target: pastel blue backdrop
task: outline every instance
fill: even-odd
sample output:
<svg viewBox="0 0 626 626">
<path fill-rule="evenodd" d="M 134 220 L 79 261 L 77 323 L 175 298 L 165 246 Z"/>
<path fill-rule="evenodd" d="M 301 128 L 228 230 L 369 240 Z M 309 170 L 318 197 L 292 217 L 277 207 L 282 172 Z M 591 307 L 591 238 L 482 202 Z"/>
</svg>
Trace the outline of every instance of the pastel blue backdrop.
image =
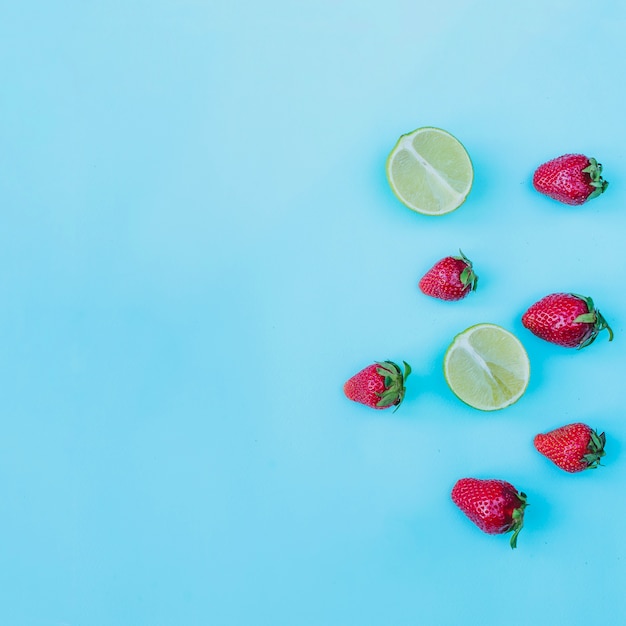
<svg viewBox="0 0 626 626">
<path fill-rule="evenodd" d="M 624 234 L 626 226 L 625 8 L 613 1 L 594 9 L 581 0 L 515 3 L 444 0 L 437 2 L 190 0 L 5 0 L 0 6 L 0 623 L 9 626 L 491 626 L 626 624 L 626 546 L 623 540 L 626 483 Z M 447 217 L 431 218 L 412 213 L 396 200 L 385 181 L 384 162 L 399 135 L 424 125 L 443 126 L 465 143 L 475 165 L 475 185 L 465 205 Z M 482 414 L 456 401 L 443 380 L 440 361 L 454 334 L 477 322 L 496 322 L 517 333 L 529 352 L 533 376 L 524 399 L 500 413 Z M 520 316 L 531 303 L 554 290 L 591 295 L 616 332 L 579 353 L 545 344 L 521 327 Z M 510 550 L 507 538 L 483 535 L 450 503 L 449 489 L 461 476 L 502 477 L 526 492 L 530 503 L 517 551 Z M 536 165 L 563 152 L 584 152 L 602 161 L 610 185 L 605 196 L 579 208 L 565 207 L 534 193 L 529 180 Z M 533 435 L 571 421 L 583 421 L 607 433 L 605 467 L 579 475 L 566 475 L 535 453 Z M 344 399 L 342 383 L 371 360 L 407 360 L 413 367 L 406 402 L 397 413 L 372 411 Z M 417 280 L 434 261 L 461 248 L 475 262 L 480 290 L 458 304 L 429 300 L 417 290 Z"/>
</svg>

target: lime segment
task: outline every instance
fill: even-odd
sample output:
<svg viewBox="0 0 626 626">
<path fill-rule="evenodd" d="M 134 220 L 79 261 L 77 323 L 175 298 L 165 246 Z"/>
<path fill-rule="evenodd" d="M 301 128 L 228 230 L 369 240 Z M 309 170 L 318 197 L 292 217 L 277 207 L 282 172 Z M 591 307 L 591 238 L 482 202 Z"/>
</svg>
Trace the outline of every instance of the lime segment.
<svg viewBox="0 0 626 626">
<path fill-rule="evenodd" d="M 474 408 L 486 411 L 502 409 L 516 402 L 525 393 L 530 377 L 530 366 L 527 353 L 520 341 L 510 332 L 494 324 L 478 324 L 467 329 L 456 336 L 448 348 L 444 358 L 444 375 L 449 386 L 458 398 Z"/>
<path fill-rule="evenodd" d="M 386 168 L 387 178 L 393 191 L 400 201 L 415 212 L 431 215 L 442 215 L 457 209 L 465 200 L 471 189 L 473 181 L 473 167 L 468 154 L 464 147 L 453 135 L 439 128 L 425 127 L 401 136 L 387 159 Z"/>
</svg>

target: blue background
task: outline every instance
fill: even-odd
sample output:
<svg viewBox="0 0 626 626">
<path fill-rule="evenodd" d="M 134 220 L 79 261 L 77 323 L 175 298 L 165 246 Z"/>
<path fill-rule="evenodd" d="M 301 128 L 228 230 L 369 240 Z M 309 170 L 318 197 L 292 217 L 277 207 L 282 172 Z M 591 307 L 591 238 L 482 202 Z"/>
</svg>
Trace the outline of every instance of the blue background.
<svg viewBox="0 0 626 626">
<path fill-rule="evenodd" d="M 0 623 L 13 626 L 214 625 L 363 626 L 623 623 L 626 610 L 624 355 L 625 125 L 623 72 L 626 10 L 616 1 L 595 9 L 581 0 L 517 3 L 444 0 L 434 3 L 319 0 L 315 2 L 170 0 L 21 1 L 0 4 Z M 400 134 L 428 124 L 445 128 L 465 143 L 475 166 L 475 185 L 465 205 L 450 215 L 432 218 L 413 213 L 396 201 L 385 180 L 384 161 Z M 440 361 L 454 334 L 477 322 L 498 322 L 522 338 L 531 359 L 532 377 L 527 394 L 511 409 L 482 414 L 456 401 L 443 380 Z M 543 343 L 521 327 L 520 316 L 532 302 L 556 290 L 591 295 L 615 331 L 579 353 Z M 462 476 L 505 478 L 527 493 L 530 504 L 517 551 L 509 549 L 508 538 L 483 535 L 453 506 L 449 489 Z M 562 206 L 534 192 L 529 181 L 537 164 L 565 152 L 584 152 L 602 162 L 610 185 L 605 195 L 579 208 Z M 532 448 L 533 435 L 572 421 L 583 421 L 607 433 L 606 467 L 578 475 L 561 473 Z M 405 403 L 397 413 L 372 411 L 343 398 L 342 382 L 374 359 L 408 360 L 414 368 Z M 430 300 L 417 291 L 417 280 L 434 261 L 461 248 L 471 258 L 480 277 L 479 291 L 458 304 Z"/>
</svg>

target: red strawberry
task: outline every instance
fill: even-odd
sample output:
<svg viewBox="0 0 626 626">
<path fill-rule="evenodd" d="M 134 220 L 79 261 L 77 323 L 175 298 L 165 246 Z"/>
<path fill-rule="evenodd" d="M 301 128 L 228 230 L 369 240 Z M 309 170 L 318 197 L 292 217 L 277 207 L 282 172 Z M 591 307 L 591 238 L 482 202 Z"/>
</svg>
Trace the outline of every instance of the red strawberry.
<svg viewBox="0 0 626 626">
<path fill-rule="evenodd" d="M 604 433 L 599 434 L 588 426 L 581 423 L 574 423 L 556 429 L 545 434 L 539 434 L 534 437 L 534 444 L 536 449 L 563 470 L 573 473 L 582 471 L 586 469 L 594 469 L 600 464 L 600 460 L 605 454 L 604 448 L 606 440 Z"/>
<path fill-rule="evenodd" d="M 437 262 L 419 281 L 419 288 L 424 294 L 447 301 L 454 301 L 462 299 L 471 291 L 476 290 L 478 278 L 474 272 L 471 261 L 460 251 L 460 256 L 448 256 Z"/>
<path fill-rule="evenodd" d="M 506 481 L 495 479 L 488 479 L 464 478 L 457 481 L 452 490 L 451 495 L 453 501 L 467 516 L 474 523 L 487 534 L 501 534 L 513 531 L 510 541 L 511 548 L 516 548 L 517 538 L 523 526 L 524 510 L 527 505 L 525 494 L 517 491 L 515 487 Z"/>
<path fill-rule="evenodd" d="M 403 361 L 404 367 L 404 373 L 400 370 L 399 366 L 390 361 L 373 363 L 350 378 L 344 385 L 344 393 L 351 400 L 358 402 L 375 409 L 384 409 L 393 406 L 398 407 L 404 398 L 405 392 L 405 381 L 411 372 L 410 365 Z"/>
<path fill-rule="evenodd" d="M 594 158 L 589 158 L 581 154 L 567 154 L 551 160 L 539 166 L 536 170 L 533 177 L 533 185 L 537 191 L 560 202 L 570 205 L 579 205 L 602 194 L 608 186 L 608 182 L 601 177 L 602 167 Z"/>
<path fill-rule="evenodd" d="M 522 324 L 537 336 L 552 343 L 566 347 L 574 347 L 579 349 L 589 345 L 595 340 L 599 332 L 605 329 L 609 332 L 609 341 L 613 340 L 613 332 L 602 315 L 595 307 L 592 298 L 569 293 L 556 293 L 548 295 L 531 306 L 522 316 Z"/>
</svg>

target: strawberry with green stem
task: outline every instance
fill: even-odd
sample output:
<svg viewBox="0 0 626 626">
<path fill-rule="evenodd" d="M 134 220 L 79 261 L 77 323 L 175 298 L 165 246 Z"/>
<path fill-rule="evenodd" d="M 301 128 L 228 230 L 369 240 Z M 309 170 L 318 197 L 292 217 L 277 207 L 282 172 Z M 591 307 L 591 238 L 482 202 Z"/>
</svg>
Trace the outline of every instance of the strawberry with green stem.
<svg viewBox="0 0 626 626">
<path fill-rule="evenodd" d="M 606 190 L 608 183 L 602 176 L 602 165 L 594 158 L 590 158 L 581 154 L 565 154 L 549 161 L 539 166 L 533 174 L 533 185 L 537 191 L 560 202 L 570 205 L 579 205 L 599 196 Z"/>
<path fill-rule="evenodd" d="M 513 485 L 505 481 L 497 479 L 462 478 L 456 482 L 451 493 L 452 500 L 466 516 L 484 532 L 488 534 L 501 534 L 512 532 L 510 543 L 511 548 L 516 548 L 518 536 L 523 526 L 525 509 L 527 505 L 527 497 L 523 492 L 519 492 Z"/>
<path fill-rule="evenodd" d="M 459 249 L 459 256 L 447 256 L 440 260 L 420 279 L 418 286 L 425 295 L 448 301 L 457 301 L 467 296 L 471 291 L 475 291 L 477 287 L 478 277 L 475 272 L 471 261 Z"/>
<path fill-rule="evenodd" d="M 411 371 L 410 365 L 403 361 L 404 368 L 402 371 L 396 363 L 389 361 L 383 361 L 371 364 L 352 376 L 344 385 L 344 393 L 349 399 L 375 409 L 384 409 L 394 406 L 398 408 L 404 399 L 406 391 L 405 382 Z"/>
<path fill-rule="evenodd" d="M 592 298 L 572 293 L 555 293 L 546 296 L 531 306 L 522 316 L 522 324 L 534 334 L 547 341 L 564 347 L 583 348 L 593 343 L 601 331 L 607 330 L 610 342 L 613 338 L 613 332 L 606 320 L 594 304 Z"/>
<path fill-rule="evenodd" d="M 533 443 L 538 452 L 550 460 L 560 468 L 571 473 L 581 472 L 587 469 L 594 469 L 600 465 L 600 460 L 605 454 L 604 448 L 606 443 L 606 438 L 604 433 L 599 434 L 585 423 L 573 423 L 558 428 L 544 434 L 536 434 Z"/>
</svg>

